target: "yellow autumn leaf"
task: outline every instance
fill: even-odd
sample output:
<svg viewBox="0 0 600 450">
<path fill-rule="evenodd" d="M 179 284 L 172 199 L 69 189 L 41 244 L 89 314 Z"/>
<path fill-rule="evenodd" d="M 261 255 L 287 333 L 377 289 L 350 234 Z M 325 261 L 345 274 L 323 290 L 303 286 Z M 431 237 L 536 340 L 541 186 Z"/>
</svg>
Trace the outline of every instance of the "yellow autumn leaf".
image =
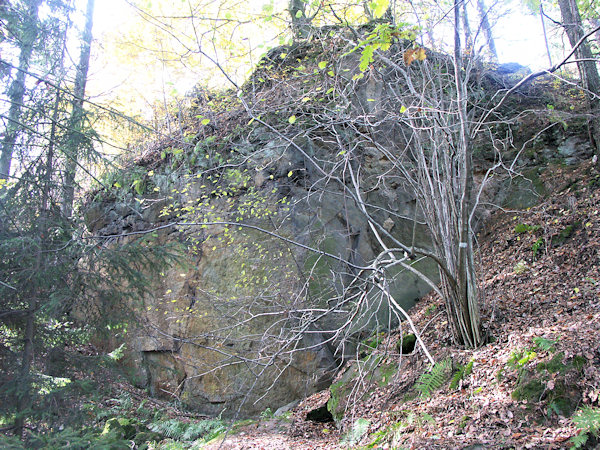
<svg viewBox="0 0 600 450">
<path fill-rule="evenodd" d="M 424 61 L 426 58 L 426 52 L 424 48 L 419 48 L 413 49 L 406 50 L 403 56 L 404 61 L 407 66 L 409 66 L 415 61 Z"/>
</svg>

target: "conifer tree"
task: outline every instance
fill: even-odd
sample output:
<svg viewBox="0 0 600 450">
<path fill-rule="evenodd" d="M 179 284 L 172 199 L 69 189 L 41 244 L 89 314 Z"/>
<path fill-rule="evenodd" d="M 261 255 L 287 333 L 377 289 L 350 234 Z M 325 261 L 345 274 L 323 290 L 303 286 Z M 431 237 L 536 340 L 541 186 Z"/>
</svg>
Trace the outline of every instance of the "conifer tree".
<svg viewBox="0 0 600 450">
<path fill-rule="evenodd" d="M 19 124 L 26 88 L 26 75 L 31 63 L 32 53 L 39 34 L 38 29 L 38 12 L 43 0 L 25 0 L 5 7 L 4 13 L 9 26 L 16 37 L 15 41 L 19 49 L 19 61 L 18 68 L 13 71 L 14 78 L 10 85 L 7 94 L 10 105 L 3 138 L 0 144 L 0 179 L 7 179 L 10 175 L 11 164 L 15 146 L 20 129 Z"/>
<path fill-rule="evenodd" d="M 67 159 L 65 165 L 64 193 L 62 209 L 66 217 L 70 217 L 72 212 L 75 189 L 75 177 L 79 160 L 80 148 L 83 142 L 84 114 L 84 109 L 83 109 L 86 85 L 90 60 L 92 41 L 92 33 L 94 10 L 94 0 L 88 0 L 87 5 L 85 27 L 82 39 L 81 51 L 78 65 L 76 69 L 76 74 L 73 95 L 71 116 L 69 121 L 68 130 L 64 151 Z"/>
</svg>

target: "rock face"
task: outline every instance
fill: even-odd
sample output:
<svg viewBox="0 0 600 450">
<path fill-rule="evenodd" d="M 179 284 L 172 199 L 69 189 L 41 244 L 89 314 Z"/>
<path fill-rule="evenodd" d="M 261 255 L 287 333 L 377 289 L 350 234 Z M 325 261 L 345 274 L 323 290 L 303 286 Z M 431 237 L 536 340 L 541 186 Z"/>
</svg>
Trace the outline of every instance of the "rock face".
<svg viewBox="0 0 600 450">
<path fill-rule="evenodd" d="M 298 349 L 312 348 L 292 354 L 280 346 L 278 323 L 286 323 L 285 309 L 298 286 L 293 268 L 278 254 L 286 249 L 277 242 L 268 242 L 256 232 L 238 233 L 233 242 L 218 239 L 226 232 L 223 228 L 210 230 L 211 236 L 195 257 L 165 273 L 156 297 L 147 299 L 145 319 L 151 326 L 140 331 L 133 347 L 141 354 L 146 381 L 155 395 L 174 395 L 206 414 L 236 415 L 240 407 L 243 415 L 255 415 L 268 408 L 273 409 L 326 386 L 335 363 L 331 352 L 319 334 L 310 335 L 296 343 Z M 186 238 L 193 238 L 194 230 L 185 230 Z M 282 353 L 276 356 L 274 349 L 281 349 Z"/>
<path fill-rule="evenodd" d="M 398 174 L 396 163 L 411 166 L 411 161 L 392 161 L 394 154 L 409 146 L 397 121 L 382 108 L 381 98 L 395 98 L 394 89 L 403 89 L 392 69 L 381 70 L 382 79 L 373 76 L 357 82 L 357 54 L 338 60 L 337 73 L 357 89 L 344 105 L 332 104 L 339 117 L 323 129 L 299 131 L 288 127 L 296 122 L 295 109 L 286 110 L 281 131 L 257 122 L 218 148 L 211 136 L 194 135 L 187 149 L 162 148 L 163 162 L 142 164 L 142 178 L 119 183 L 123 186 L 146 186 L 144 195 L 134 191 L 89 203 L 85 216 L 91 234 L 136 239 L 135 233 L 154 231 L 156 245 L 177 244 L 180 258 L 157 278 L 143 302 L 135 305 L 139 324 L 129 331 L 127 361 L 140 385 L 149 388 L 154 395 L 179 400 L 205 414 L 253 416 L 270 407 L 271 411 L 327 386 L 342 361 L 355 350 L 356 341 L 397 324 L 401 316 L 390 308 L 387 297 L 365 279 L 364 267 L 381 256 L 382 243 L 393 248 L 393 239 L 426 249 L 432 246 L 414 195 Z M 391 265 L 385 275 L 391 297 L 406 310 L 430 290 L 428 284 L 400 267 Z M 482 203 L 518 206 L 535 202 L 540 193 L 531 188 L 532 196 L 513 195 L 523 187 L 497 178 L 478 194 Z M 375 235 L 361 207 L 352 199 L 351 172 L 360 174 L 361 194 L 372 218 L 381 226 L 381 243 Z M 476 182 L 495 159 L 486 135 L 474 148 L 481 155 Z M 575 139 L 562 141 L 558 153 L 568 159 L 580 154 L 584 143 Z M 427 259 L 410 262 L 435 282 L 438 278 L 437 267 Z M 378 122 L 372 128 L 373 139 L 367 140 L 361 123 Z M 317 63 L 321 55 L 313 56 L 313 77 L 325 77 Z M 306 56 L 290 48 L 285 57 L 298 62 Z M 351 131 L 342 126 L 349 116 L 359 124 Z M 258 95 L 256 102 L 267 116 L 269 107 Z M 345 160 L 340 148 L 352 149 L 354 156 Z M 291 101 L 290 109 L 310 98 L 301 96 L 299 101 Z M 536 173 L 523 182 L 534 187 Z M 490 211 L 484 210 L 474 221 L 481 222 Z M 243 116 L 243 125 L 255 122 Z M 254 81 L 261 80 L 258 70 Z M 401 47 L 397 59 L 402 60 Z"/>
<path fill-rule="evenodd" d="M 178 243 L 182 259 L 161 275 L 138 310 L 140 326 L 130 332 L 127 363 L 135 372 L 140 385 L 148 387 L 154 395 L 179 399 L 203 413 L 247 416 L 256 415 L 268 408 L 272 410 L 329 385 L 337 365 L 354 349 L 352 337 L 395 326 L 398 320 L 377 292 L 369 292 L 352 325 L 339 334 L 353 307 L 348 302 L 347 284 L 360 267 L 373 260 L 379 250 L 365 218 L 356 206 L 342 201 L 342 192 L 335 188 L 313 193 L 308 164 L 294 146 L 263 131 L 254 142 L 248 170 L 226 172 L 208 188 L 205 180 L 184 177 L 171 185 L 172 199 L 147 198 L 140 202 L 104 202 L 91 205 L 86 214 L 89 231 L 97 235 L 115 235 L 179 223 L 158 231 L 157 243 Z M 400 217 L 414 217 L 414 197 L 397 187 L 371 191 L 368 201 L 386 211 L 391 208 L 396 214 L 381 213 L 380 219 L 387 231 L 396 237 L 411 240 L 415 235 L 417 245 L 427 245 L 428 237 L 424 227 L 413 227 L 412 221 Z M 392 296 L 407 310 L 429 290 L 428 285 L 411 275 L 398 270 L 390 275 Z M 437 275 L 434 265 L 425 261 L 417 263 L 435 279 Z M 381 170 L 385 162 L 371 157 L 369 166 L 373 172 Z M 319 153 L 315 143 L 303 141 L 303 148 Z M 248 227 L 232 226 L 240 217 Z M 209 220 L 209 225 L 183 225 Z M 343 350 L 336 348 L 344 340 Z M 294 173 L 306 175 L 295 178 Z"/>
</svg>

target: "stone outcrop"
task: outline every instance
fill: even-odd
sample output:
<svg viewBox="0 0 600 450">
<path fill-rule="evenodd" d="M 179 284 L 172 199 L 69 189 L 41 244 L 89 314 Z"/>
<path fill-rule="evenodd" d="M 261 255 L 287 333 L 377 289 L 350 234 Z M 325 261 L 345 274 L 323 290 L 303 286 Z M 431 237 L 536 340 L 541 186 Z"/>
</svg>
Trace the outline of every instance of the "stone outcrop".
<svg viewBox="0 0 600 450">
<path fill-rule="evenodd" d="M 140 325 L 129 333 L 127 364 L 134 369 L 139 384 L 148 387 L 154 395 L 179 399 L 205 414 L 255 415 L 268 408 L 275 409 L 327 386 L 344 356 L 337 348 L 341 341 L 356 333 L 361 336 L 376 329 L 385 329 L 397 323 L 397 318 L 374 292 L 351 329 L 342 336 L 334 336 L 335 332 L 347 319 L 347 314 L 335 313 L 336 305 L 344 300 L 343 287 L 356 272 L 341 260 L 360 266 L 372 260 L 378 251 L 364 216 L 356 206 L 343 201 L 340 189 L 312 192 L 307 181 L 287 176 L 291 172 L 302 173 L 310 170 L 293 145 L 264 132 L 258 135 L 249 154 L 253 155 L 247 172 L 225 175 L 208 189 L 204 180 L 185 177 L 171 185 L 172 199 L 148 197 L 142 201 L 104 201 L 91 204 L 86 211 L 88 230 L 95 235 L 120 236 L 119 240 L 136 239 L 128 233 L 158 228 L 170 223 L 180 223 L 157 231 L 157 243 L 177 243 L 182 250 L 182 260 L 163 273 L 138 309 Z M 410 220 L 400 217 L 414 217 L 414 197 L 398 187 L 370 192 L 368 201 L 385 211 L 391 208 L 397 215 L 382 214 L 380 220 L 391 234 L 402 239 L 412 239 L 415 230 Z M 429 288 L 412 275 L 398 271 L 392 275 L 392 295 L 407 310 Z M 204 226 L 182 224 L 202 221 L 233 222 L 242 215 L 245 222 L 273 233 L 267 234 L 257 229 L 215 224 Z M 418 226 L 416 236 L 419 245 L 427 244 L 427 233 Z M 379 171 L 385 162 L 372 158 L 367 165 L 374 171 Z M 327 314 L 294 312 L 304 308 L 333 310 Z M 431 263 L 421 262 L 421 266 L 434 278 L 437 272 Z M 347 354 L 354 350 L 351 339 L 342 347 Z M 197 205 L 184 213 L 173 211 L 186 205 Z M 308 247 L 336 256 L 340 260 L 310 251 Z M 310 332 L 299 337 L 293 334 L 304 327 Z M 305 147 L 318 151 L 316 144 L 304 142 Z M 214 185 L 220 185 L 220 195 L 212 194 Z M 283 317 L 291 311 L 294 317 Z"/>
<path fill-rule="evenodd" d="M 181 258 L 153 282 L 151 293 L 136 307 L 139 325 L 129 332 L 126 362 L 135 372 L 139 385 L 148 387 L 154 395 L 177 399 L 203 413 L 248 416 L 286 405 L 328 385 L 341 361 L 355 350 L 355 342 L 373 332 L 395 327 L 399 318 L 378 290 L 361 282 L 361 267 L 371 263 L 382 251 L 360 207 L 346 195 L 350 182 L 333 182 L 315 167 L 314 161 L 321 161 L 324 173 L 333 173 L 337 139 L 356 142 L 361 131 L 336 131 L 336 136 L 286 130 L 278 133 L 274 128 L 256 123 L 218 149 L 210 138 L 198 133 L 185 150 L 162 147 L 162 162 L 142 164 L 141 178 L 119 184 L 125 186 L 146 186 L 142 195 L 130 189 L 115 196 L 102 195 L 87 205 L 85 216 L 90 234 L 113 238 L 113 245 L 153 230 L 156 245 L 177 244 Z M 394 151 L 403 146 L 399 126 L 373 126 L 374 139 L 355 148 L 360 162 L 361 188 L 371 216 L 394 238 L 413 246 L 430 247 L 430 240 L 416 208 L 415 196 L 393 172 L 393 162 L 376 148 L 380 143 Z M 584 154 L 585 143 L 576 137 L 555 136 L 521 157 L 530 163 L 524 177 L 496 177 L 480 195 L 482 203 L 529 207 L 541 193 L 536 191 L 537 163 L 545 158 L 565 157 L 568 162 Z M 380 78 L 370 77 L 356 83 L 356 92 L 339 114 L 360 115 L 385 123 L 386 116 L 379 107 L 381 98 L 394 98 L 394 89 L 402 89 L 392 70 L 385 67 Z M 407 310 L 430 289 L 426 283 L 396 265 L 387 274 L 391 296 Z M 478 182 L 497 156 L 486 135 L 473 146 L 477 154 L 475 177 Z M 357 54 L 339 60 L 337 70 L 349 85 L 358 71 Z M 435 281 L 438 277 L 436 266 L 426 259 L 412 263 Z M 273 64 L 281 64 L 282 54 L 294 61 L 306 57 L 292 48 L 273 55 Z M 483 78 L 483 85 L 513 84 L 500 71 L 493 77 Z M 525 130 L 523 141 L 529 140 L 532 126 L 521 119 L 512 126 Z M 234 164 L 223 164 L 222 154 L 235 153 Z M 480 224 L 490 212 L 483 208 L 474 219 Z M 269 106 L 257 100 L 267 115 Z M 254 82 L 260 79 L 261 68 L 254 75 Z M 389 235 L 384 243 L 393 245 Z M 531 195 L 522 195 L 530 187 Z"/>
</svg>

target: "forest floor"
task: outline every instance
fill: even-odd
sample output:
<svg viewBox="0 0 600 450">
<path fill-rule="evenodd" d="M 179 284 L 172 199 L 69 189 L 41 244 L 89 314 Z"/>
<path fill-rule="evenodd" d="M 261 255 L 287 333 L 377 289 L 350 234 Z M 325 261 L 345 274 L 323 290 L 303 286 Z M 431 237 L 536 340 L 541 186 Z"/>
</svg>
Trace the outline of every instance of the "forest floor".
<svg viewBox="0 0 600 450">
<path fill-rule="evenodd" d="M 326 404 L 331 395 L 329 390 L 314 394 L 288 413 L 276 418 L 269 413 L 259 420 L 242 422 L 207 443 L 173 448 L 238 449 L 279 449 L 394 448 L 427 449 L 530 448 L 557 449 L 574 447 L 571 439 L 581 433 L 572 418 L 584 406 L 600 407 L 600 172 L 588 163 L 575 168 L 559 166 L 551 167 L 540 176 L 549 194 L 538 206 L 522 211 L 496 211 L 479 233 L 476 260 L 480 270 L 483 301 L 481 315 L 486 344 L 475 350 L 468 350 L 452 343 L 443 302 L 434 294 L 420 301 L 410 312 L 426 346 L 441 369 L 439 383 L 430 387 L 433 392 L 427 396 L 415 388 L 431 367 L 419 346 L 406 355 L 399 351 L 398 341 L 410 330 L 397 330 L 379 339 L 377 348 L 370 350 L 381 365 L 396 366 L 395 375 L 378 382 L 363 378 L 354 380 L 343 418 L 338 423 L 307 420 L 308 413 Z M 146 392 L 123 385 L 136 399 L 162 406 L 163 402 L 148 398 Z M 164 406 L 170 417 L 188 422 L 201 420 Z M 590 435 L 585 448 L 598 448 L 598 440 Z"/>
<path fill-rule="evenodd" d="M 395 348 L 401 332 L 390 333 L 378 347 L 383 363 L 393 362 L 399 368 L 394 378 L 385 386 L 365 387 L 348 405 L 344 419 L 337 425 L 306 420 L 307 413 L 328 401 L 329 391 L 317 393 L 296 407 L 289 418 L 262 420 L 241 428 L 226 440 L 218 439 L 205 447 L 212 449 L 302 449 L 363 447 L 368 448 L 545 448 L 571 448 L 570 439 L 579 433 L 570 416 L 583 405 L 599 406 L 600 385 L 600 176 L 594 167 L 584 165 L 575 169 L 557 166 L 546 171 L 541 178 L 551 195 L 539 205 L 524 211 L 497 211 L 478 234 L 479 246 L 478 258 L 483 288 L 482 322 L 487 344 L 475 350 L 468 350 L 452 344 L 442 301 L 433 294 L 419 302 L 411 313 L 427 347 L 436 361 L 452 360 L 455 374 L 463 368 L 463 376 L 455 377 L 458 384 L 452 389 L 446 384 L 428 397 L 411 395 L 415 384 L 429 366 L 418 347 L 412 354 L 400 355 Z M 344 435 L 360 417 L 368 420 L 368 432 L 344 443 Z M 587 445 L 591 449 L 598 443 L 590 436 Z M 464 368 L 470 361 L 472 370 L 464 375 Z"/>
</svg>

